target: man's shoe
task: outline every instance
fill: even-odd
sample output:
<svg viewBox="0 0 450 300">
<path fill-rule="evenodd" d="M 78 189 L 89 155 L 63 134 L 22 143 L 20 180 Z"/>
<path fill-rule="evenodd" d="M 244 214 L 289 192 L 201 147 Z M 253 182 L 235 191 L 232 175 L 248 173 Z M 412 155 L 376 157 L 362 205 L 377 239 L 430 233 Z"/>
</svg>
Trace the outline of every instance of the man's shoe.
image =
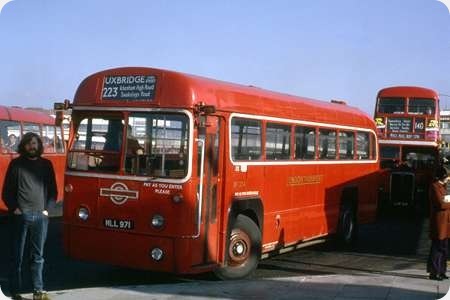
<svg viewBox="0 0 450 300">
<path fill-rule="evenodd" d="M 445 280 L 450 278 L 444 273 L 445 274 L 440 274 L 440 277 Z"/>
<path fill-rule="evenodd" d="M 40 292 L 34 292 L 33 295 L 33 300 L 50 300 L 50 298 L 47 293 L 48 292 L 42 291 L 38 291 Z"/>
<path fill-rule="evenodd" d="M 11 299 L 16 300 L 23 300 L 24 298 L 19 294 L 15 294 L 13 295 L 12 295 Z"/>
<path fill-rule="evenodd" d="M 444 279 L 440 276 L 442 275 L 430 274 L 429 277 L 430 280 L 442 281 Z"/>
</svg>

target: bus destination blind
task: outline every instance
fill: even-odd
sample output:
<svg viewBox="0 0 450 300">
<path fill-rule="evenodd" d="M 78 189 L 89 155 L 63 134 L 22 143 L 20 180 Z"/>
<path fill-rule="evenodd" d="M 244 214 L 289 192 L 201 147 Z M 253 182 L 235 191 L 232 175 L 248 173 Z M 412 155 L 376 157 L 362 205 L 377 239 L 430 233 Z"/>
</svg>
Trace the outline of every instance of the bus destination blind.
<svg viewBox="0 0 450 300">
<path fill-rule="evenodd" d="M 112 76 L 105 76 L 103 84 L 102 93 L 102 100 L 120 100 L 143 101 L 150 101 L 154 99 L 156 84 L 156 76 L 150 75 L 116 75 Z"/>
<path fill-rule="evenodd" d="M 389 118 L 388 121 L 388 130 L 392 132 L 405 133 L 412 132 L 412 120 L 408 118 Z"/>
</svg>

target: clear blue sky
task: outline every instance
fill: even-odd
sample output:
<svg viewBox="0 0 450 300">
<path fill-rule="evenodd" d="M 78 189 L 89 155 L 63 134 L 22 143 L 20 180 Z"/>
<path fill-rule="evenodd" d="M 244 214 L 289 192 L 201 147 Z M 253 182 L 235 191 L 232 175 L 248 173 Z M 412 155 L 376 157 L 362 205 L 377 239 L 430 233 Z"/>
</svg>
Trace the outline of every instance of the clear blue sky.
<svg viewBox="0 0 450 300">
<path fill-rule="evenodd" d="M 83 78 L 92 73 L 106 68 L 122 66 L 150 66 L 170 69 L 243 84 L 249 84 L 272 90 L 324 100 L 343 99 L 372 115 L 376 93 L 381 88 L 393 85 L 418 85 L 432 88 L 450 96 L 450 13 L 443 4 L 435 0 L 276 0 L 271 1 L 257 0 L 238 1 L 208 0 L 201 1 L 191 0 L 15 0 L 6 5 L 0 15 L 0 104 L 26 106 L 51 107 L 54 101 L 73 98 L 76 88 Z M 442 97 L 442 105 L 450 107 L 450 98 Z"/>
</svg>

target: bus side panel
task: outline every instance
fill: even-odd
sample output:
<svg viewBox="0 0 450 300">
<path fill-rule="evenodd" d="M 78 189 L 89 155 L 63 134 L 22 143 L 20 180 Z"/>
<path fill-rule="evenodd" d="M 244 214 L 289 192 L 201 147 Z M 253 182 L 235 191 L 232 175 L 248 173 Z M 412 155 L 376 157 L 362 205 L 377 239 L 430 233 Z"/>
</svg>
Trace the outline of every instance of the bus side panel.
<svg viewBox="0 0 450 300">
<path fill-rule="evenodd" d="M 318 166 L 318 173 L 321 177 L 321 181 L 318 190 L 318 202 L 324 210 L 323 221 L 320 225 L 321 231 L 316 233 L 325 234 L 336 233 L 339 220 L 340 208 L 343 189 L 350 184 L 351 179 L 354 173 L 350 170 L 345 170 L 348 165 L 336 163 L 338 164 L 323 164 Z"/>
<path fill-rule="evenodd" d="M 265 218 L 269 228 L 276 228 L 277 232 L 277 238 L 269 242 L 276 242 L 280 246 L 322 234 L 326 228 L 325 222 L 324 203 L 323 199 L 319 195 L 319 188 L 321 183 L 316 181 L 321 178 L 317 172 L 317 166 L 311 166 L 287 165 L 285 166 L 265 166 L 265 179 L 267 183 L 265 187 L 265 197 L 266 201 L 271 203 L 266 210 L 266 214 Z"/>
<path fill-rule="evenodd" d="M 262 182 L 264 182 L 263 189 L 263 196 L 265 207 L 265 214 L 264 218 L 265 222 L 264 232 L 272 232 L 271 237 L 269 241 L 264 240 L 264 243 L 277 241 L 281 245 L 292 241 L 294 229 L 293 219 L 291 215 L 292 202 L 291 193 L 291 187 L 287 185 L 287 181 L 286 178 L 291 174 L 291 166 L 255 166 L 259 173 L 263 173 L 264 177 Z"/>
<path fill-rule="evenodd" d="M 373 222 L 376 220 L 377 213 L 380 182 L 381 177 L 381 173 L 376 166 L 370 166 L 367 171 L 370 172 L 362 178 L 364 189 L 359 189 L 358 200 L 358 222 L 361 224 Z"/>
<path fill-rule="evenodd" d="M 264 173 L 261 166 L 246 166 L 247 170 L 245 171 L 242 166 L 236 165 L 229 163 L 226 168 L 226 174 L 224 177 L 224 186 L 225 186 L 223 211 L 222 215 L 223 219 L 221 222 L 223 230 L 227 233 L 228 219 L 229 215 L 228 211 L 232 206 L 232 201 L 239 201 L 239 199 L 259 198 L 262 202 L 264 214 L 266 214 L 273 202 L 265 199 L 264 188 L 264 184 L 262 184 L 265 179 Z M 263 240 L 273 239 L 276 235 L 276 231 L 263 229 L 263 225 L 265 226 L 267 223 L 264 215 L 264 224 L 258 224 L 262 232 Z M 254 223 L 258 223 L 256 219 Z"/>
<path fill-rule="evenodd" d="M 12 157 L 12 155 L 7 153 L 1 153 L 0 156 L 0 194 L 2 191 L 6 172 L 10 161 Z M 3 200 L 1 201 L 0 202 L 0 213 L 2 214 L 7 213 L 7 209 L 6 205 Z"/>
<path fill-rule="evenodd" d="M 333 167 L 333 171 L 327 169 L 327 186 L 325 189 L 326 206 L 325 204 L 328 226 L 328 233 L 335 233 L 339 222 L 341 203 L 345 201 L 355 202 L 357 210 L 358 222 L 363 223 L 371 222 L 375 220 L 377 203 L 377 192 L 379 179 L 378 178 L 378 168 L 377 163 L 372 163 L 368 164 L 343 164 Z M 355 195 L 353 191 L 357 192 Z"/>
<path fill-rule="evenodd" d="M 57 190 L 58 194 L 57 201 L 62 201 L 64 197 L 64 176 L 66 157 L 64 154 L 44 154 L 44 157 L 50 160 L 52 163 L 54 169 L 57 186 Z"/>
</svg>

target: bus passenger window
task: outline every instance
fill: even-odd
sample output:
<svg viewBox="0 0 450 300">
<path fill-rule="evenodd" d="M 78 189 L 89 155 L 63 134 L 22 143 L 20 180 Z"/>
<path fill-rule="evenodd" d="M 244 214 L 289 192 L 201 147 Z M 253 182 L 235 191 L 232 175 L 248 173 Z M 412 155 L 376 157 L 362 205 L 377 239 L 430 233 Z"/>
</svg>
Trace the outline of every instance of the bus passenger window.
<svg viewBox="0 0 450 300">
<path fill-rule="evenodd" d="M 258 160 L 261 156 L 261 122 L 257 120 L 238 118 L 233 118 L 231 122 L 231 135 L 232 157 L 235 160 Z"/>
<path fill-rule="evenodd" d="M 20 143 L 21 131 L 20 125 L 18 122 L 10 121 L 0 121 L 0 139 L 1 153 L 12 153 L 17 152 L 19 141 Z"/>
<path fill-rule="evenodd" d="M 269 122 L 266 127 L 266 145 L 265 143 L 266 150 L 266 159 L 269 160 L 285 160 L 290 158 L 290 147 L 291 127 L 288 125 L 271 124 Z"/>
<path fill-rule="evenodd" d="M 409 103 L 409 110 L 408 112 L 413 114 L 430 115 L 434 115 L 435 113 L 435 106 L 436 100 L 432 99 L 422 98 L 410 98 Z"/>
<path fill-rule="evenodd" d="M 352 132 L 341 132 L 343 131 L 339 132 L 339 159 L 353 159 L 354 157 L 354 133 Z"/>
<path fill-rule="evenodd" d="M 325 129 L 320 129 L 319 132 L 319 158 L 322 159 L 328 160 L 329 159 L 336 159 L 336 131 Z"/>
<path fill-rule="evenodd" d="M 55 127 L 53 126 L 47 125 L 43 125 L 42 130 L 42 138 L 44 153 L 55 153 Z"/>
<path fill-rule="evenodd" d="M 65 146 L 63 140 L 63 136 L 61 127 L 56 127 L 56 138 L 55 142 L 56 150 L 57 153 L 64 153 L 64 150 Z"/>
<path fill-rule="evenodd" d="M 358 132 L 357 135 L 357 156 L 359 160 L 369 159 L 370 156 L 369 133 L 365 132 Z"/>
<path fill-rule="evenodd" d="M 29 123 L 25 123 L 23 128 L 23 132 L 24 134 L 28 132 L 32 132 L 40 136 L 41 136 L 41 134 L 40 125 L 36 124 Z"/>
<path fill-rule="evenodd" d="M 315 136 L 316 136 L 315 132 L 315 128 L 311 128 L 299 126 L 295 127 L 295 159 L 311 160 L 315 158 L 315 153 L 316 143 Z"/>
<path fill-rule="evenodd" d="M 377 148 L 376 145 L 377 147 L 375 136 L 372 132 L 370 135 L 371 151 L 371 159 L 377 159 L 377 155 L 376 150 L 377 152 Z"/>
<path fill-rule="evenodd" d="M 405 111 L 406 104 L 406 100 L 405 98 L 393 97 L 389 98 L 385 97 L 384 98 L 380 98 L 378 101 L 378 112 L 380 113 L 393 114 L 403 114 Z"/>
</svg>

